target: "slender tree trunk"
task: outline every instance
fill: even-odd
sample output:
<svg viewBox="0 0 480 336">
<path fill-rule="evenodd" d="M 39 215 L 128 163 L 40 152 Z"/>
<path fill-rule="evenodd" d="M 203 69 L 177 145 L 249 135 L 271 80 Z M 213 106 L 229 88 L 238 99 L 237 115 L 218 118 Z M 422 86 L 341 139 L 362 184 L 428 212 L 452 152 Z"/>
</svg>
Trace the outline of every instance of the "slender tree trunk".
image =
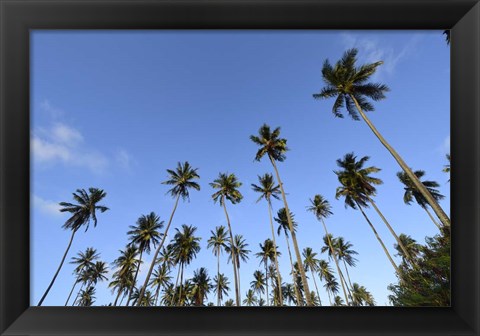
<svg viewBox="0 0 480 336">
<path fill-rule="evenodd" d="M 119 305 L 120 307 L 122 305 L 123 301 L 124 300 L 126 296 L 125 293 L 124 294 L 121 299 Z"/>
<path fill-rule="evenodd" d="M 126 302 L 126 306 L 128 306 L 131 299 L 132 293 L 136 283 L 137 279 L 142 260 L 143 250 L 140 250 L 140 256 L 134 278 L 131 286 L 129 290 L 127 304 Z M 134 305 L 134 303 L 131 304 Z"/>
<path fill-rule="evenodd" d="M 184 266 L 182 262 L 181 265 L 180 282 L 179 290 L 179 294 L 178 305 L 181 305 L 182 299 L 183 280 L 184 268 Z"/>
<path fill-rule="evenodd" d="M 229 232 L 231 244 L 231 257 L 234 271 L 235 289 L 236 300 L 237 306 L 241 306 L 239 288 L 237 272 L 237 262 L 236 258 L 235 247 L 236 247 L 234 243 L 233 235 L 229 218 L 225 203 L 225 198 L 223 194 L 222 196 L 222 202 L 224 211 L 226 216 L 227 222 L 229 228 Z"/>
<path fill-rule="evenodd" d="M 114 302 L 113 306 L 116 306 L 119 298 L 122 292 L 122 290 L 123 289 L 119 288 L 118 293 Z"/>
<path fill-rule="evenodd" d="M 387 149 L 395 159 L 400 166 L 408 176 L 414 184 L 416 188 L 420 191 L 434 211 L 437 216 L 440 220 L 445 226 L 450 226 L 450 220 L 449 218 L 425 186 L 420 181 L 410 168 L 403 160 L 400 156 L 388 142 L 384 138 L 376 128 L 367 117 L 359 105 L 357 101 L 354 96 L 350 94 L 350 97 L 353 101 L 358 111 L 364 120 L 370 128 L 380 141 Z"/>
<path fill-rule="evenodd" d="M 142 299 L 149 282 L 151 274 L 152 274 L 154 266 L 155 266 L 156 260 L 160 251 L 163 246 L 166 239 L 167 235 L 169 229 L 174 215 L 177 208 L 180 196 L 180 194 L 179 194 L 176 199 L 175 204 L 173 209 L 163 236 L 162 240 L 154 254 L 153 259 L 146 277 L 144 284 L 140 290 L 139 297 L 139 299 L 137 305 L 139 305 Z"/>
<path fill-rule="evenodd" d="M 177 287 L 178 287 L 178 281 L 180 277 L 181 267 L 178 268 L 178 269 L 175 285 L 173 289 L 173 294 L 172 296 L 170 305 L 173 306 L 174 300 L 175 295 Z"/>
<path fill-rule="evenodd" d="M 274 231 L 272 215 L 272 208 L 270 199 L 268 200 L 269 216 L 271 229 L 274 247 L 274 257 L 275 265 L 277 272 L 277 279 L 279 286 L 279 297 L 281 301 L 279 306 L 283 306 L 283 295 L 281 287 L 282 282 L 281 277 L 278 261 L 276 240 Z"/>
<path fill-rule="evenodd" d="M 424 207 L 425 210 L 432 221 L 437 227 L 440 231 L 441 229 L 441 228 L 440 224 L 437 223 L 427 208 L 428 207 Z"/>
<path fill-rule="evenodd" d="M 220 270 L 219 272 L 220 266 L 220 247 L 218 247 L 217 250 L 217 306 L 219 306 L 221 305 L 220 296 Z"/>
<path fill-rule="evenodd" d="M 157 289 L 155 295 L 155 306 L 159 305 L 158 304 L 158 299 L 161 286 L 160 283 L 157 287 Z"/>
<path fill-rule="evenodd" d="M 317 297 L 319 298 L 320 306 L 322 306 L 319 292 L 316 281 L 315 276 L 315 275 L 312 269 L 311 268 L 311 272 L 314 283 L 314 285 L 316 289 Z"/>
<path fill-rule="evenodd" d="M 73 287 L 72 288 L 66 301 L 65 306 L 67 306 L 68 302 L 69 301 L 72 294 L 78 282 L 78 278 L 74 283 Z"/>
<path fill-rule="evenodd" d="M 267 262 L 266 260 L 265 262 L 265 272 L 266 270 L 265 274 L 266 278 L 265 277 L 266 289 L 266 304 L 267 306 L 271 305 L 269 304 L 269 300 L 268 283 L 268 274 L 267 267 L 268 269 Z"/>
<path fill-rule="evenodd" d="M 401 249 L 405 255 L 408 260 L 413 264 L 414 263 L 413 259 L 399 238 L 396 233 L 390 225 L 389 223 L 383 215 L 383 214 L 379 209 L 374 201 L 368 196 L 370 195 L 366 195 L 367 198 L 381 218 L 382 220 L 388 228 L 390 232 L 394 237 L 398 245 Z"/>
<path fill-rule="evenodd" d="M 79 298 L 80 296 L 80 294 L 85 284 L 85 282 L 82 282 L 82 284 L 78 292 L 77 293 L 77 294 L 73 303 L 72 304 L 73 307 Z"/>
<path fill-rule="evenodd" d="M 73 230 L 69 243 L 65 252 L 58 268 L 54 276 L 45 292 L 37 305 L 40 307 L 48 294 L 56 279 L 62 267 L 67 255 L 72 243 L 75 234 L 77 230 L 76 228 L 75 230 Z"/>
<path fill-rule="evenodd" d="M 326 235 L 329 247 L 333 258 L 336 265 L 337 271 L 339 275 L 341 282 L 343 292 L 346 300 L 346 304 L 349 305 L 349 302 L 345 287 L 346 287 L 342 279 L 343 279 L 342 272 L 339 265 L 338 260 L 335 249 L 334 250 L 333 245 L 331 241 L 330 236 L 323 218 L 321 218 L 321 221 L 323 225 Z"/>
<path fill-rule="evenodd" d="M 310 292 L 304 268 L 302 262 L 302 260 L 295 233 L 287 202 L 285 193 L 282 181 L 281 181 L 277 167 L 273 158 L 269 156 L 269 158 L 274 168 L 276 175 L 281 191 L 282 196 L 284 203 L 288 222 L 291 233 L 292 240 L 297 260 L 299 270 L 302 281 L 304 288 L 306 301 L 307 306 L 311 306 L 313 305 L 309 294 Z"/>
<path fill-rule="evenodd" d="M 332 303 L 330 293 L 328 289 L 327 292 L 329 300 L 330 306 L 332 306 Z"/>
<path fill-rule="evenodd" d="M 377 239 L 381 245 L 384 251 L 392 265 L 396 271 L 399 275 L 401 274 L 399 269 L 397 265 L 396 265 L 388 251 L 379 235 L 378 234 L 373 225 L 368 218 L 364 212 L 361 206 L 355 200 L 355 202 L 357 206 L 360 210 L 364 217 L 374 233 Z"/>
<path fill-rule="evenodd" d="M 344 267 L 346 271 L 349 284 L 350 288 L 353 288 L 349 274 L 348 270 L 347 265 L 344 259 L 343 260 Z"/>
<path fill-rule="evenodd" d="M 303 305 L 302 303 L 303 301 L 301 295 L 297 286 L 296 279 L 296 273 L 293 262 L 292 258 L 291 251 L 287 234 L 285 233 L 286 240 L 289 257 L 290 260 L 293 280 L 293 284 L 297 300 L 297 304 L 298 306 L 302 306 Z"/>
</svg>

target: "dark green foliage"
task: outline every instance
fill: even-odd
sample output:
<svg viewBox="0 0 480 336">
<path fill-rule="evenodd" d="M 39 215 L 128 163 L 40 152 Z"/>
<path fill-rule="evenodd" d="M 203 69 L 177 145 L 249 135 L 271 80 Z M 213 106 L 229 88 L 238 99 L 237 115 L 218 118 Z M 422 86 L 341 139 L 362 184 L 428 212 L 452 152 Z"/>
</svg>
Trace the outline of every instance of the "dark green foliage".
<svg viewBox="0 0 480 336">
<path fill-rule="evenodd" d="M 399 282 L 388 287 L 393 294 L 388 296 L 390 301 L 394 306 L 450 306 L 450 231 L 449 227 L 443 227 L 441 233 L 433 237 L 426 237 L 426 246 L 420 246 L 420 252 L 418 258 L 418 268 L 413 268 L 404 262 L 400 266 L 401 272 Z"/>
</svg>

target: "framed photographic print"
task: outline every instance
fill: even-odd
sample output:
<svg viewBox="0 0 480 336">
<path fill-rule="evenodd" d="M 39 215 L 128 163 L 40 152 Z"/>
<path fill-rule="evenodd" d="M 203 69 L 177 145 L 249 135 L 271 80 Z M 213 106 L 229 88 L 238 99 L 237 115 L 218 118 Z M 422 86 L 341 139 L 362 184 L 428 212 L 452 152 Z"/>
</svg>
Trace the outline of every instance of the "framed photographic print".
<svg viewBox="0 0 480 336">
<path fill-rule="evenodd" d="M 478 335 L 479 294 L 478 161 L 480 7 L 476 1 L 373 2 L 323 1 L 183 1 L 1 1 L 1 235 L 0 328 L 2 335 L 91 334 L 373 335 Z"/>
</svg>

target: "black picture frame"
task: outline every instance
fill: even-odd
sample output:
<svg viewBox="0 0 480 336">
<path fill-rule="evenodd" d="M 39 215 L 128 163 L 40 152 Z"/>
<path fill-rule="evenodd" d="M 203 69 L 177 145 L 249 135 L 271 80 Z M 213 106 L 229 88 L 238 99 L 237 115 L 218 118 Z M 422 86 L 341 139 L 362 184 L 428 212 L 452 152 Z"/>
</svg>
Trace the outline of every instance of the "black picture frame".
<svg viewBox="0 0 480 336">
<path fill-rule="evenodd" d="M 1 47 L 0 84 L 0 334 L 5 335 L 249 335 L 479 335 L 479 304 L 480 300 L 479 253 L 479 171 L 480 19 L 480 6 L 477 1 L 465 0 L 374 1 L 356 0 L 269 0 L 252 1 L 246 0 L 178 0 L 172 1 L 92 0 L 0 0 Z M 451 176 L 452 260 L 452 306 L 443 308 L 395 308 L 387 307 L 357 308 L 353 307 L 295 308 L 233 308 L 225 307 L 195 308 L 39 307 L 29 307 L 29 215 L 30 211 L 29 152 L 30 135 L 29 76 L 29 31 L 34 29 L 221 29 L 451 29 L 451 146 L 453 171 Z"/>
</svg>

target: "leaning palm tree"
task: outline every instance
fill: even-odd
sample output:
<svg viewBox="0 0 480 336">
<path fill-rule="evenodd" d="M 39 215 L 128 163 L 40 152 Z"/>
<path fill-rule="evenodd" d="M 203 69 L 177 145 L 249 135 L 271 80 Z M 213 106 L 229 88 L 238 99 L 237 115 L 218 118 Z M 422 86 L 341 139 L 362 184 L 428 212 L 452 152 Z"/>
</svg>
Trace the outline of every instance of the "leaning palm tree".
<svg viewBox="0 0 480 336">
<path fill-rule="evenodd" d="M 196 227 L 183 224 L 181 230 L 175 228 L 176 232 L 173 238 L 173 241 L 171 245 L 175 256 L 176 263 L 180 265 L 176 283 L 177 283 L 180 278 L 180 287 L 179 300 L 183 299 L 182 294 L 183 282 L 184 268 L 189 265 L 199 252 L 200 250 L 200 246 L 199 242 L 202 238 L 194 236 L 197 229 Z M 180 301 L 178 302 L 180 305 Z"/>
<path fill-rule="evenodd" d="M 287 201 L 286 196 L 276 163 L 276 161 L 283 162 L 286 158 L 285 154 L 288 150 L 287 145 L 286 146 L 287 140 L 283 138 L 279 138 L 280 134 L 280 128 L 278 127 L 271 131 L 269 125 L 265 124 L 259 129 L 259 135 L 257 136 L 252 135 L 250 139 L 261 148 L 256 152 L 255 161 L 259 161 L 266 155 L 267 155 L 275 171 L 277 180 L 279 185 L 286 212 L 295 252 L 302 282 L 306 293 L 310 293 L 304 268 L 303 268 L 301 255 L 293 225 Z M 309 295 L 306 295 L 306 301 L 308 306 L 312 305 Z"/>
<path fill-rule="evenodd" d="M 357 163 L 352 153 L 346 155 L 344 160 L 337 159 L 337 164 L 344 169 L 341 171 L 335 171 L 341 186 L 337 187 L 336 194 L 336 200 L 344 196 L 345 208 L 350 207 L 355 210 L 359 209 L 382 247 L 387 257 L 397 273 L 400 274 L 400 270 L 393 260 L 385 245 L 368 217 L 363 210 L 363 208 L 367 208 L 369 199 L 365 193 L 368 192 L 368 188 L 374 188 L 370 183 L 365 183 L 365 179 L 358 178 L 358 169 L 351 169 L 350 166 L 354 168 L 359 165 L 362 166 L 364 162 Z M 365 175 L 370 171 L 367 167 L 366 171 Z M 361 161 L 366 161 L 364 156 Z M 370 190 L 370 192 L 374 192 L 376 190 Z"/>
<path fill-rule="evenodd" d="M 243 304 L 247 306 L 254 306 L 258 301 L 257 296 L 256 298 L 254 290 L 250 289 L 249 289 L 246 294 L 246 296 L 244 300 L 243 299 Z"/>
<path fill-rule="evenodd" d="M 231 246 L 235 246 L 231 225 L 226 206 L 226 200 L 230 201 L 233 204 L 237 204 L 242 200 L 243 196 L 238 189 L 242 184 L 234 174 L 219 173 L 219 177 L 209 184 L 213 189 L 217 190 L 212 196 L 215 203 L 219 202 L 220 206 L 222 206 L 224 210 L 229 230 L 230 242 Z M 238 269 L 236 261 L 236 258 L 232 257 L 232 262 L 234 270 L 235 291 L 237 307 L 241 305 L 238 275 Z"/>
<path fill-rule="evenodd" d="M 405 204 L 409 205 L 415 200 L 418 205 L 423 209 L 424 209 L 434 224 L 440 229 L 442 229 L 440 225 L 434 218 L 428 209 L 428 203 L 422 193 L 420 193 L 416 187 L 409 178 L 408 175 L 403 172 L 398 172 L 397 176 L 404 186 L 405 193 L 403 199 Z M 434 181 L 420 181 L 430 193 L 434 199 L 438 201 L 444 198 L 444 197 L 436 188 L 440 187 L 438 183 Z M 417 170 L 413 172 L 419 180 L 425 175 L 425 171 L 421 170 Z"/>
<path fill-rule="evenodd" d="M 289 256 L 289 260 L 291 265 L 291 274 L 293 278 L 293 284 L 296 297 L 296 301 L 297 305 L 301 305 L 303 302 L 300 291 L 299 291 L 296 280 L 297 274 L 294 265 L 291 252 L 289 240 L 289 236 L 288 232 L 290 232 L 289 225 L 285 208 L 278 209 L 277 216 L 273 219 L 279 224 L 277 232 L 280 237 L 281 232 L 284 232 L 286 241 L 287 248 Z M 298 225 L 294 219 L 294 214 L 290 212 L 290 217 L 295 231 Z"/>
<path fill-rule="evenodd" d="M 264 198 L 267 202 L 269 214 L 269 218 L 272 236 L 274 251 L 274 259 L 276 270 L 277 280 L 280 285 L 282 283 L 280 271 L 278 262 L 277 249 L 272 217 L 272 209 L 271 198 L 279 199 L 280 190 L 278 185 L 275 185 L 272 175 L 267 173 L 262 176 L 258 176 L 259 181 L 259 185 L 253 184 L 251 186 L 254 191 L 260 193 L 260 197 L 257 199 L 257 203 Z M 281 286 L 279 286 L 279 297 L 283 298 Z"/>
<path fill-rule="evenodd" d="M 228 295 L 228 291 L 230 290 L 230 286 L 229 288 L 230 283 L 227 277 L 223 274 L 218 274 L 214 279 L 215 286 L 214 287 L 214 292 L 217 296 L 218 302 L 217 300 L 218 304 L 217 306 L 221 306 L 221 303 L 225 295 Z"/>
<path fill-rule="evenodd" d="M 261 300 L 261 294 L 265 293 L 265 287 L 266 283 L 265 274 L 259 270 L 256 270 L 253 274 L 254 281 L 253 279 L 250 284 L 253 291 L 259 295 L 259 296 Z"/>
<path fill-rule="evenodd" d="M 91 222 L 93 222 L 95 228 L 97 224 L 97 219 L 96 214 L 97 210 L 103 213 L 109 209 L 105 206 L 101 205 L 96 205 L 107 195 L 103 190 L 95 188 L 89 188 L 88 193 L 83 189 L 78 189 L 72 195 L 77 204 L 65 202 L 61 202 L 58 204 L 62 207 L 59 212 L 68 212 L 73 215 L 62 225 L 63 229 L 72 231 L 71 237 L 69 243 L 58 268 L 45 292 L 39 301 L 38 306 L 41 306 L 54 283 L 62 267 L 72 243 L 76 232 L 82 227 L 85 226 L 85 231 L 87 231 Z"/>
<path fill-rule="evenodd" d="M 129 226 L 130 230 L 126 233 L 129 235 L 130 245 L 135 245 L 140 252 L 139 259 L 135 274 L 133 283 L 130 289 L 129 296 L 127 300 L 126 306 L 128 306 L 130 301 L 130 297 L 135 286 L 142 261 L 143 252 L 150 253 L 151 247 L 155 248 L 162 234 L 158 231 L 163 228 L 164 222 L 159 219 L 161 218 L 152 211 L 149 215 L 143 215 L 137 219 L 136 225 Z"/>
<path fill-rule="evenodd" d="M 65 306 L 67 306 L 69 300 L 77 284 L 81 281 L 81 277 L 82 271 L 90 268 L 94 265 L 94 261 L 99 258 L 99 254 L 97 253 L 96 249 L 89 247 L 83 252 L 78 252 L 77 255 L 79 257 L 72 257 L 72 261 L 69 263 L 76 265 L 76 266 L 73 272 L 75 274 L 76 278 L 73 286 L 65 303 Z"/>
<path fill-rule="evenodd" d="M 318 220 L 323 224 L 324 229 L 327 239 L 328 246 L 330 250 L 331 255 L 336 265 L 345 299 L 346 299 L 347 305 L 349 304 L 348 297 L 343 279 L 342 273 L 340 267 L 338 263 L 338 259 L 334 250 L 333 245 L 324 220 L 326 218 L 333 214 L 331 207 L 328 201 L 322 196 L 318 194 L 314 196 L 314 200 L 310 199 L 311 205 L 306 210 L 313 212 Z"/>
<path fill-rule="evenodd" d="M 385 92 L 390 91 L 386 85 L 377 83 L 368 83 L 369 78 L 375 73 L 377 69 L 383 62 L 381 61 L 356 67 L 358 49 L 351 49 L 346 51 L 341 59 L 333 67 L 327 59 L 323 64 L 322 71 L 323 79 L 326 85 L 319 93 L 313 94 L 314 99 L 323 99 L 336 97 L 332 110 L 333 114 L 337 117 L 343 118 L 343 114 L 340 110 L 345 107 L 348 113 L 353 120 L 359 120 L 359 114 L 379 140 L 387 149 L 425 198 L 445 227 L 450 225 L 450 220 L 438 203 L 425 187 L 422 184 L 397 152 L 385 139 L 376 128 L 364 112 L 373 111 L 374 107 L 368 100 L 378 101 L 385 98 Z"/>
<path fill-rule="evenodd" d="M 205 299 L 208 299 L 207 295 L 214 287 L 211 283 L 210 278 L 207 271 L 204 267 L 202 267 L 195 271 L 192 280 L 193 288 L 192 293 L 194 301 L 194 306 L 203 306 Z"/>
<path fill-rule="evenodd" d="M 220 279 L 220 253 L 224 250 L 226 246 L 227 236 L 226 228 L 223 226 L 216 226 L 215 231 L 211 231 L 211 236 L 207 242 L 207 248 L 212 248 L 213 253 L 217 258 L 217 279 Z M 221 301 L 220 297 L 221 293 L 221 289 L 217 288 L 215 292 L 217 293 L 217 306 L 220 306 Z M 218 287 L 220 282 L 216 282 Z"/>
<path fill-rule="evenodd" d="M 163 234 L 162 240 L 156 250 L 151 264 L 144 283 L 140 290 L 139 296 L 140 298 L 139 303 L 150 280 L 150 278 L 156 263 L 158 255 L 163 246 L 180 198 L 184 200 L 189 200 L 189 189 L 200 190 L 200 185 L 193 180 L 200 178 L 197 172 L 198 169 L 193 169 L 187 161 L 182 164 L 179 161 L 176 170 L 166 169 L 169 175 L 169 179 L 161 183 L 172 186 L 173 186 L 167 193 L 176 199 L 174 206 L 167 225 Z"/>
<path fill-rule="evenodd" d="M 303 250 L 304 263 L 304 267 L 306 272 L 310 271 L 313 279 L 319 304 L 318 305 L 322 306 L 321 301 L 316 279 L 315 273 L 317 273 L 319 268 L 318 264 L 320 260 L 316 258 L 317 254 L 316 252 L 313 252 L 313 248 L 308 247 Z"/>
</svg>

